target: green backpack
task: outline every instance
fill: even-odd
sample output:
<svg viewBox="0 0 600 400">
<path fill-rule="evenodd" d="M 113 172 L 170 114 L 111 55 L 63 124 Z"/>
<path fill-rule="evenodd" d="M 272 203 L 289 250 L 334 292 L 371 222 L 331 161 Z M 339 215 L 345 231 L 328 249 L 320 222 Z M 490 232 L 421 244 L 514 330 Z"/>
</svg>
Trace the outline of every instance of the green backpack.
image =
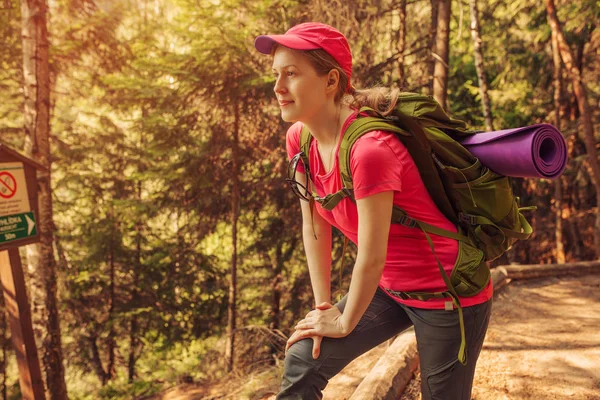
<svg viewBox="0 0 600 400">
<path fill-rule="evenodd" d="M 453 300 L 446 303 L 447 309 L 452 309 L 452 304 L 458 309 L 462 341 L 458 356 L 460 362 L 466 365 L 464 321 L 459 296 L 466 297 L 474 296 L 486 287 L 490 279 L 490 270 L 486 262 L 499 257 L 517 241 L 528 239 L 533 230 L 521 212 L 535 207 L 519 207 L 518 202 L 512 191 L 509 178 L 496 173 L 486 167 L 456 140 L 475 133 L 468 131 L 464 122 L 450 117 L 431 96 L 409 93 L 401 93 L 392 114 L 384 117 L 369 107 L 361 108 L 356 119 L 349 127 L 343 137 L 339 152 L 339 163 L 344 189 L 324 197 L 312 196 L 327 210 L 331 210 L 345 197 L 353 198 L 353 186 L 350 168 L 350 154 L 353 144 L 365 133 L 375 130 L 394 132 L 408 150 L 432 199 L 447 218 L 458 227 L 458 233 L 451 232 L 414 219 L 394 204 L 391 223 L 422 229 L 433 252 L 447 288 L 445 292 L 399 292 L 387 289 L 390 294 L 405 299 L 428 300 L 432 298 L 444 298 Z M 429 233 L 455 239 L 459 242 L 458 257 L 449 278 L 435 253 L 434 246 Z M 308 153 L 312 136 L 305 126 L 301 132 L 300 146 L 309 176 Z"/>
</svg>

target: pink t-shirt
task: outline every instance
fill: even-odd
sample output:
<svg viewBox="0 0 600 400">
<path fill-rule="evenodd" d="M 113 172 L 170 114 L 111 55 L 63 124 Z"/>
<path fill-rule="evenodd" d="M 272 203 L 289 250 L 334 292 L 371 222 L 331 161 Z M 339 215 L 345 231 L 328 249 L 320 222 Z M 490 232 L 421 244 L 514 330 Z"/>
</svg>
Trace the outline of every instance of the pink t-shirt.
<svg viewBox="0 0 600 400">
<path fill-rule="evenodd" d="M 355 199 L 359 199 L 390 190 L 394 192 L 393 203 L 399 206 L 412 218 L 455 232 L 456 228 L 439 210 L 431 198 L 407 149 L 395 135 L 380 131 L 372 131 L 359 138 L 351 150 L 350 165 L 354 186 Z M 379 286 L 398 291 L 415 291 L 438 292 L 447 290 L 434 256 L 423 232 L 417 228 L 411 228 L 398 224 L 392 224 L 390 228 L 386 262 Z M 315 193 L 320 196 L 334 193 L 343 188 L 338 161 L 339 143 L 335 153 L 335 162 L 331 171 L 326 173 L 317 149 L 317 141 L 313 139 L 309 153 L 309 162 Z M 331 212 L 324 209 L 317 202 L 314 207 L 322 217 L 358 245 L 358 215 L 356 205 L 348 198 L 344 198 Z M 431 234 L 435 251 L 449 277 L 455 262 L 458 251 L 458 241 Z M 292 157 L 300 151 L 300 136 L 303 124 L 297 122 L 289 128 L 286 141 L 288 157 Z M 446 299 L 432 299 L 428 301 L 404 300 L 394 297 L 400 303 L 419 308 L 443 309 Z M 461 299 L 462 307 L 483 303 L 492 297 L 492 287 L 491 282 L 484 290 L 475 296 Z M 356 117 L 356 111 L 344 122 L 343 133 Z"/>
</svg>

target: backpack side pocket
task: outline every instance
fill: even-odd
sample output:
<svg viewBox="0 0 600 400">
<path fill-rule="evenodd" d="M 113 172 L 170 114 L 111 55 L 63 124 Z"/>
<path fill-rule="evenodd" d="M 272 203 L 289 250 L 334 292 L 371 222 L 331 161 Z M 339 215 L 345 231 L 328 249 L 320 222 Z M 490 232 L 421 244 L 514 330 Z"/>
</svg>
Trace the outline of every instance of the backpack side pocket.
<svg viewBox="0 0 600 400">
<path fill-rule="evenodd" d="M 475 295 L 482 291 L 487 285 L 491 277 L 490 269 L 485 261 L 484 253 L 480 250 L 465 242 L 459 241 L 459 247 L 457 259 L 454 267 L 450 276 L 450 280 L 458 295 L 464 297 L 470 297 Z"/>
<path fill-rule="evenodd" d="M 457 196 L 463 215 L 458 217 L 464 225 L 462 226 L 468 230 L 468 235 L 479 248 L 483 250 L 488 261 L 495 259 L 511 247 L 515 240 L 507 238 L 506 233 L 521 231 L 521 221 L 517 204 L 508 177 L 497 174 L 487 168 L 482 176 L 468 183 L 453 184 L 452 186 Z"/>
</svg>

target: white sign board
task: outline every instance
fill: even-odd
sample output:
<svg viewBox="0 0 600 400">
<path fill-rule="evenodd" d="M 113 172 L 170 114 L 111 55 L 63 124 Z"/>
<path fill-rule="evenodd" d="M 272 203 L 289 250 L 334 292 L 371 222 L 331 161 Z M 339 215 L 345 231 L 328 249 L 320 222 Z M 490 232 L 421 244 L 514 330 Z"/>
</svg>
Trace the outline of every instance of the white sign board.
<svg viewBox="0 0 600 400">
<path fill-rule="evenodd" d="M 0 217 L 29 212 L 30 208 L 29 199 L 25 177 L 23 163 L 15 162 L 9 163 L 0 163 Z"/>
</svg>

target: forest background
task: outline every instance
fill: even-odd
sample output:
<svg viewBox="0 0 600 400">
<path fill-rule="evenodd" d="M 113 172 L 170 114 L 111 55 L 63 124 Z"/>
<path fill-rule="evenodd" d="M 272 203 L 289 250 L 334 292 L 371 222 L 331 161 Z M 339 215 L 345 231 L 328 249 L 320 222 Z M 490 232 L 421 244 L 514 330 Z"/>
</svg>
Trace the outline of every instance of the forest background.
<svg viewBox="0 0 600 400">
<path fill-rule="evenodd" d="M 255 52 L 252 41 L 258 34 L 281 33 L 299 22 L 320 21 L 334 25 L 348 36 L 354 56 L 354 86 L 390 85 L 435 96 L 453 116 L 467 121 L 475 129 L 501 129 L 548 122 L 560 128 L 568 143 L 569 163 L 560 180 L 513 179 L 513 188 L 524 204 L 539 207 L 527 215 L 535 230 L 532 239 L 517 244 L 500 263 L 542 264 L 596 259 L 600 254 L 597 189 L 600 176 L 597 164 L 600 38 L 600 3 L 595 0 L 375 0 L 337 1 L 147 0 L 1 0 L 0 5 L 0 141 L 51 167 L 51 174 L 42 174 L 42 245 L 21 248 L 48 399 L 95 399 L 146 396 L 182 381 L 208 384 L 279 365 L 285 338 L 294 322 L 313 305 L 301 236 L 299 206 L 283 179 L 287 165 L 284 141 L 287 124 L 281 121 L 273 90 L 270 57 Z M 20 399 L 17 373 L 4 312 L 0 321 L 0 395 L 5 399 Z M 342 255 L 343 238 L 335 231 L 334 258 L 345 257 L 344 265 L 352 265 L 355 248 Z M 352 268 L 346 268 L 340 280 L 334 270 L 336 296 L 347 288 Z"/>
</svg>

